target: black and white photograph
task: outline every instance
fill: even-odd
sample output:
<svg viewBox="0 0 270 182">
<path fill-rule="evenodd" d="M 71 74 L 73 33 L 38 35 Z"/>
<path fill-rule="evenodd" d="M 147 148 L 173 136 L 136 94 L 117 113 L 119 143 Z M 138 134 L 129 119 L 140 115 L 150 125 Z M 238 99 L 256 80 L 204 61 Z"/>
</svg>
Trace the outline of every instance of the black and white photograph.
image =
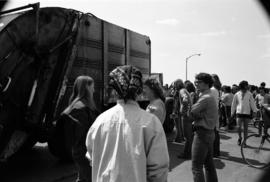
<svg viewBox="0 0 270 182">
<path fill-rule="evenodd" d="M 270 182 L 270 177 L 270 89 L 270 1 L 264 0 L 5 0 L 0 0 L 0 182 Z"/>
</svg>

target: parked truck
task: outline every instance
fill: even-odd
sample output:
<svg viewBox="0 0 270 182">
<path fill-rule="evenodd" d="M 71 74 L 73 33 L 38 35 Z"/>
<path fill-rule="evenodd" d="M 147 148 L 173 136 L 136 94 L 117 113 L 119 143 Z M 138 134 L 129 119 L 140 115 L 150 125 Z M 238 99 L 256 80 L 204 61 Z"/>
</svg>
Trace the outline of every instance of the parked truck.
<svg viewBox="0 0 270 182">
<path fill-rule="evenodd" d="M 53 123 L 58 119 L 61 113 L 68 104 L 68 100 L 71 94 L 74 81 L 78 75 L 90 75 L 95 81 L 95 90 L 94 97 L 98 108 L 101 112 L 115 102 L 115 98 L 108 96 L 108 73 L 116 67 L 122 65 L 133 65 L 140 69 L 145 77 L 149 76 L 151 72 L 151 42 L 149 37 L 108 22 L 101 19 L 90 13 L 83 13 L 76 10 L 57 7 L 52 7 L 40 8 L 38 3 L 37 3 L 2 12 L 0 12 L 1 17 L 0 22 L 0 43 L 1 47 L 0 52 L 0 160 L 4 161 L 8 159 L 16 153 L 24 148 L 33 146 L 37 142 L 48 142 Z M 56 142 L 52 145 L 64 145 Z M 54 146 L 51 148 L 58 150 Z"/>
</svg>

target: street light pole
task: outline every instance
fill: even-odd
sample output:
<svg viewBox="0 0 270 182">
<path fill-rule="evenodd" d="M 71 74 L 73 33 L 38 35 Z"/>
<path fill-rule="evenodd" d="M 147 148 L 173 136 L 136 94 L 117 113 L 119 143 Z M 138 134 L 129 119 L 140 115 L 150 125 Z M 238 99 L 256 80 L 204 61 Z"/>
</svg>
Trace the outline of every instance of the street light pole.
<svg viewBox="0 0 270 182">
<path fill-rule="evenodd" d="M 195 56 L 199 56 L 202 54 L 198 53 L 197 54 L 193 54 L 187 57 L 186 60 L 186 80 L 187 80 L 188 66 L 188 61 L 191 57 Z"/>
</svg>

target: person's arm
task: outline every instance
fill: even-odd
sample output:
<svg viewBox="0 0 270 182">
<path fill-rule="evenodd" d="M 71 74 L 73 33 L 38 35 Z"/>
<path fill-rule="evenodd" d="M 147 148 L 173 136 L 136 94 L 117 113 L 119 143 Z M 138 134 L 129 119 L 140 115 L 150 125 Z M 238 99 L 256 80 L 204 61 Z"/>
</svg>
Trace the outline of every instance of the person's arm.
<svg viewBox="0 0 270 182">
<path fill-rule="evenodd" d="M 258 110 L 255 104 L 255 102 L 253 96 L 251 95 L 249 100 L 251 108 L 254 114 L 253 116 L 255 116 L 255 114 Z"/>
<path fill-rule="evenodd" d="M 200 97 L 198 101 L 194 104 L 192 106 L 191 111 L 191 115 L 194 119 L 198 118 L 196 119 L 200 119 L 202 118 L 201 114 L 203 110 L 207 107 L 207 99 L 203 96 L 201 97 Z"/>
<path fill-rule="evenodd" d="M 180 91 L 180 95 L 182 99 L 181 106 L 180 105 L 181 109 L 181 114 L 186 115 L 187 115 L 187 113 L 189 109 L 188 107 L 189 107 L 190 98 L 189 97 L 188 93 L 186 93 L 184 89 L 181 89 Z"/>
<path fill-rule="evenodd" d="M 231 107 L 231 117 L 233 117 L 235 113 L 237 104 L 236 102 L 237 98 L 237 97 L 236 93 L 233 98 L 233 99 Z"/>
<path fill-rule="evenodd" d="M 93 134 L 95 129 L 91 127 L 88 132 L 86 138 L 85 144 L 87 149 L 86 156 L 86 157 L 89 161 L 91 166 L 92 166 L 92 155 L 93 139 Z"/>
<path fill-rule="evenodd" d="M 168 171 L 169 167 L 169 157 L 166 139 L 166 137 L 161 124 L 159 121 L 154 121 L 155 123 L 155 128 L 147 128 L 145 132 L 145 140 L 147 163 L 147 181 L 150 182 L 166 182 L 167 180 Z M 156 116 L 153 120 L 157 120 Z"/>
<path fill-rule="evenodd" d="M 163 124 L 164 122 L 163 117 L 164 113 L 164 109 L 163 108 L 160 104 L 161 103 L 158 103 L 154 106 L 149 106 L 148 108 L 149 112 L 157 116 L 161 123 Z"/>
</svg>

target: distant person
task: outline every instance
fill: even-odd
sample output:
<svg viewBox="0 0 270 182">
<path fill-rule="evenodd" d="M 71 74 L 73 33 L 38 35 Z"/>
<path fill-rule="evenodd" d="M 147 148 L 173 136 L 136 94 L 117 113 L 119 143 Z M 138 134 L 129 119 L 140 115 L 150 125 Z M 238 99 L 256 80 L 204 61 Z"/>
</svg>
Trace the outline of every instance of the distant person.
<svg viewBox="0 0 270 182">
<path fill-rule="evenodd" d="M 183 131 L 181 117 L 180 109 L 181 107 L 180 95 L 180 91 L 183 87 L 184 88 L 182 83 L 184 82 L 180 79 L 178 79 L 174 81 L 171 86 L 171 90 L 173 97 L 174 104 L 173 109 L 173 113 L 172 111 L 171 117 L 175 122 L 176 129 L 177 133 L 175 140 L 175 142 L 176 142 L 180 143 L 184 141 Z"/>
<path fill-rule="evenodd" d="M 214 156 L 216 157 L 220 156 L 220 142 L 219 127 L 223 125 L 224 124 L 220 122 L 221 104 L 220 106 L 221 94 L 221 89 L 222 85 L 220 80 L 218 76 L 219 75 L 213 74 L 211 75 L 213 80 L 213 86 L 209 89 L 211 90 L 211 94 L 214 96 L 216 103 L 216 104 L 218 108 L 218 118 L 216 122 L 215 133 L 214 150 Z"/>
<path fill-rule="evenodd" d="M 200 94 L 198 100 L 192 107 L 191 111 L 191 115 L 194 119 L 194 137 L 192 145 L 192 170 L 194 182 L 205 182 L 203 181 L 212 182 L 217 182 L 218 180 L 216 171 L 213 159 L 213 148 L 215 137 L 215 131 L 216 123 L 218 119 L 218 109 L 215 98 L 211 92 L 210 88 L 211 88 L 213 84 L 213 80 L 211 75 L 206 73 L 200 73 L 195 76 L 195 85 Z M 203 166 L 205 169 L 205 174 L 204 176 Z"/>
<path fill-rule="evenodd" d="M 220 128 L 221 127 L 225 127 L 226 129 L 226 122 L 227 124 L 226 119 L 227 118 L 226 115 L 225 106 L 223 102 L 222 103 L 222 98 L 225 93 L 225 91 L 226 85 L 222 85 L 220 92 L 221 92 L 220 100 L 219 105 L 219 118 L 220 116 L 219 120 L 221 124 Z"/>
<path fill-rule="evenodd" d="M 225 120 L 226 122 L 225 129 L 232 129 L 231 122 L 231 107 L 234 95 L 231 92 L 231 87 L 229 86 L 225 86 L 224 89 L 224 93 L 221 97 L 221 101 L 224 106 L 225 110 Z"/>
<path fill-rule="evenodd" d="M 157 116 L 162 124 L 164 123 L 166 115 L 165 100 L 165 98 L 162 86 L 156 78 L 151 78 L 151 77 L 145 80 L 143 89 L 146 96 L 149 100 L 150 102 L 146 109 L 146 111 L 154 114 Z"/>
<path fill-rule="evenodd" d="M 78 172 L 77 182 L 91 182 L 91 167 L 89 164 L 89 162 L 85 156 L 87 150 L 85 144 L 86 136 L 89 129 L 92 124 L 96 118 L 97 112 L 93 96 L 94 90 L 94 81 L 91 77 L 87 76 L 80 76 L 76 78 L 74 83 L 73 90 L 72 94 L 70 98 L 69 105 L 64 111 L 63 114 L 67 115 L 72 122 L 73 127 L 74 131 L 70 133 L 70 139 L 72 142 L 72 156 L 77 168 Z"/>
<path fill-rule="evenodd" d="M 266 87 L 266 83 L 265 82 L 261 82 L 260 84 L 260 88 L 261 87 L 265 88 Z"/>
<path fill-rule="evenodd" d="M 259 93 L 256 95 L 255 100 L 257 108 L 259 109 L 265 104 L 270 104 L 270 95 L 266 93 L 266 88 L 264 87 L 259 87 Z"/>
<path fill-rule="evenodd" d="M 187 91 L 183 82 L 181 79 L 178 79 L 176 84 L 179 89 L 179 100 L 180 118 L 180 122 L 183 133 L 184 138 L 185 140 L 184 151 L 178 155 L 178 158 L 190 159 L 191 157 L 191 149 L 193 137 L 192 136 L 192 119 L 190 116 L 190 112 L 192 104 L 191 98 L 189 92 Z"/>
<path fill-rule="evenodd" d="M 165 98 L 167 96 L 169 91 L 169 87 L 168 84 L 165 84 L 163 87 Z"/>
<path fill-rule="evenodd" d="M 239 90 L 239 88 L 237 84 L 233 84 L 231 88 L 232 92 L 232 94 L 236 94 Z"/>
<path fill-rule="evenodd" d="M 196 91 L 196 89 L 194 85 L 191 81 L 187 80 L 186 82 L 185 80 L 185 87 L 189 93 L 191 98 L 191 99 L 192 104 L 191 102 L 192 106 L 197 101 L 199 96 L 198 95 Z"/>
<path fill-rule="evenodd" d="M 239 90 L 239 88 L 237 84 L 233 84 L 231 88 L 231 91 L 234 96 Z M 231 120 L 232 118 L 231 122 L 231 126 L 236 126 L 237 125 L 236 122 L 236 114 L 234 113 L 232 117 L 231 115 Z"/>
<path fill-rule="evenodd" d="M 254 100 L 255 98 L 258 93 L 258 87 L 254 85 L 251 85 L 250 88 L 250 92 L 252 93 Z"/>
<path fill-rule="evenodd" d="M 165 122 L 164 120 L 163 126 L 166 136 L 168 142 L 174 142 L 174 141 L 176 137 L 177 131 L 176 133 L 175 123 L 173 119 L 172 120 L 171 115 L 173 111 L 173 97 L 169 97 L 167 96 L 165 101 L 166 113 Z"/>
<path fill-rule="evenodd" d="M 160 121 L 156 116 L 141 109 L 136 100 L 137 96 L 142 92 L 143 86 L 141 73 L 136 67 L 128 66 L 120 66 L 113 70 L 109 75 L 109 86 L 116 90 L 119 97 L 115 106 L 104 112 L 98 117 L 88 132 L 86 141 L 87 151 L 87 155 L 92 166 L 92 181 L 95 182 L 146 182 L 151 181 L 166 182 L 168 173 L 169 163 L 169 158 L 166 138 Z"/>
<path fill-rule="evenodd" d="M 270 90 L 269 88 L 266 88 L 265 91 L 266 94 L 270 94 L 269 92 Z"/>
<path fill-rule="evenodd" d="M 236 110 L 236 118 L 238 133 L 239 138 L 238 139 L 238 145 L 241 145 L 242 141 L 242 135 L 241 137 L 242 129 L 242 124 L 244 128 L 244 142 L 246 138 L 248 133 L 248 123 L 250 122 L 251 116 L 251 112 L 252 110 L 255 114 L 257 110 L 255 104 L 254 99 L 252 95 L 248 90 L 248 82 L 246 81 L 241 81 L 239 85 L 240 92 L 239 90 L 234 96 L 231 109 L 231 112 L 232 118 L 235 113 Z"/>
</svg>

